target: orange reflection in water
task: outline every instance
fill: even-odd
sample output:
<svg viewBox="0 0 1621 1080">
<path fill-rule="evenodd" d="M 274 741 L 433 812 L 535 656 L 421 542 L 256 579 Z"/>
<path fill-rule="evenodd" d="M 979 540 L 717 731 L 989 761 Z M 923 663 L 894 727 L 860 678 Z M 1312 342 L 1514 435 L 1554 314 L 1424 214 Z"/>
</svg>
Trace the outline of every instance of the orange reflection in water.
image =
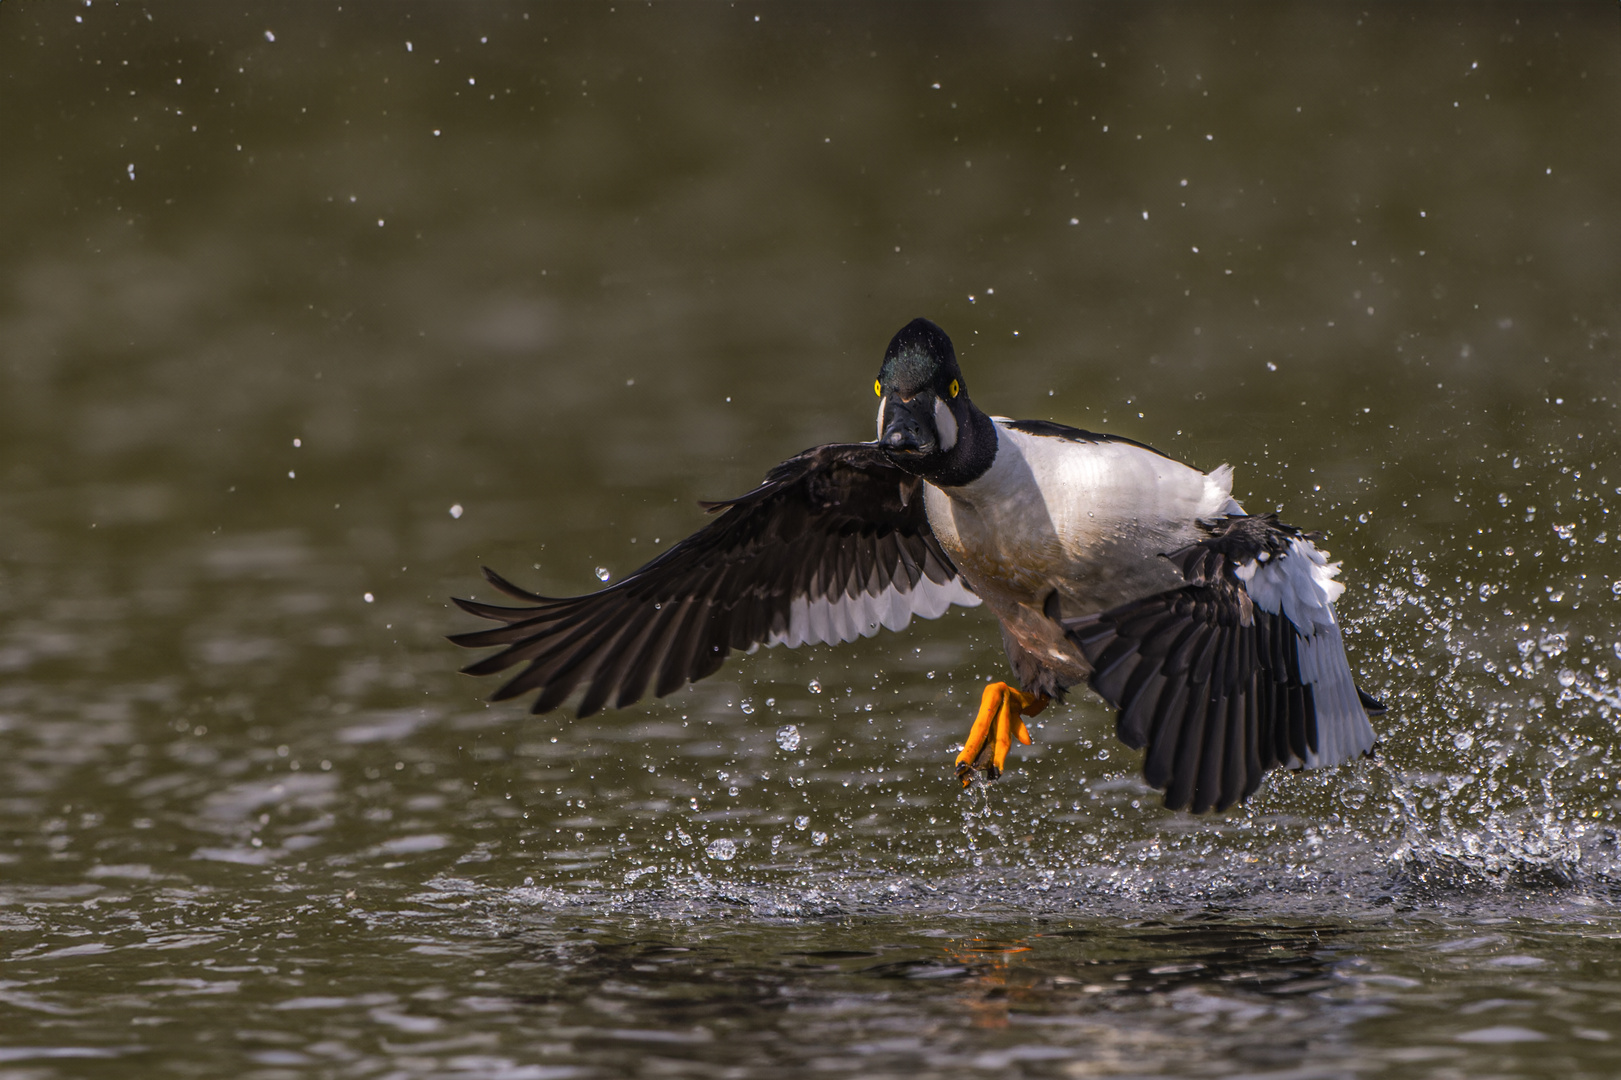
<svg viewBox="0 0 1621 1080">
<path fill-rule="evenodd" d="M 1018 955 L 1033 951 L 1026 938 L 1009 941 L 975 938 L 962 943 L 947 944 L 942 949 L 952 961 L 965 967 L 970 975 L 962 984 L 962 999 L 970 1015 L 972 1027 L 989 1029 L 1009 1026 L 1009 1005 L 1020 997 L 1026 988 L 1010 978 L 1016 970 Z"/>
</svg>

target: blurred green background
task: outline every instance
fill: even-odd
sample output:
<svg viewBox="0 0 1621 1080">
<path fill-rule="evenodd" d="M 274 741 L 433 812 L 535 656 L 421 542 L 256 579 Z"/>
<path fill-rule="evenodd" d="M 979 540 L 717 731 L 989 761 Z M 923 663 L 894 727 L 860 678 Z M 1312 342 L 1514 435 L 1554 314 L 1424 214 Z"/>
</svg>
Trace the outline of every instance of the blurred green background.
<svg viewBox="0 0 1621 1080">
<path fill-rule="evenodd" d="M 10 941 L 0 1069 L 171 1067 L 556 1076 L 653 1069 L 625 1028 L 693 1034 L 668 1070 L 853 1068 L 831 1050 L 878 1038 L 857 1014 L 940 1037 L 882 1058 L 882 1068 L 944 1076 L 1006 1046 L 960 1026 L 972 1003 L 1021 989 L 1011 1014 L 1064 1019 L 1015 1039 L 1028 1075 L 1257 1070 L 1303 1010 L 1330 1067 L 1608 1076 L 1616 1003 L 1618 603 L 1621 32 L 1613 4 L 1373 6 L 633 4 L 99 4 L 0 5 L 0 918 Z M 846 647 L 764 651 L 667 700 L 581 720 L 489 706 L 443 634 L 470 627 L 447 596 L 481 594 L 480 564 L 544 593 L 572 594 L 621 576 L 705 520 L 693 501 L 746 491 L 773 463 L 815 443 L 870 437 L 872 375 L 893 330 L 922 314 L 953 334 L 974 399 L 989 411 L 1129 435 L 1206 469 L 1231 461 L 1244 505 L 1323 532 L 1351 588 L 1339 606 L 1360 680 L 1391 704 L 1378 759 L 1320 775 L 1274 776 L 1250 807 L 1213 820 L 1165 813 L 1090 694 L 1049 712 L 994 791 L 959 793 L 949 767 L 982 681 L 1006 670 L 991 616 L 972 611 Z M 1147 909 L 1170 921 L 1199 971 L 1286 954 L 1295 1013 L 1216 980 L 1189 986 L 1125 968 L 1133 998 L 1092 995 L 1086 965 L 1150 949 L 1131 921 Z M 913 935 L 947 936 L 948 995 L 877 999 L 866 959 Z M 697 938 L 722 940 L 683 977 L 703 986 L 747 968 L 761 995 L 708 1014 L 642 969 Z M 959 917 L 1001 920 L 992 936 L 1043 957 L 1022 981 Z M 768 958 L 839 952 L 836 993 Z M 1092 944 L 1043 953 L 1032 933 L 1085 914 Z M 1215 910 L 1267 922 L 1214 944 L 1191 926 Z M 1148 1047 L 1138 1025 L 1166 1006 L 1190 1026 Z M 815 1021 L 780 1025 L 764 1001 L 798 993 Z M 1403 913 L 1395 938 L 1325 947 Z M 1192 1019 L 1214 999 L 1229 1035 L 1209 1042 Z M 1453 932 L 1483 912 L 1517 929 Z"/>
</svg>

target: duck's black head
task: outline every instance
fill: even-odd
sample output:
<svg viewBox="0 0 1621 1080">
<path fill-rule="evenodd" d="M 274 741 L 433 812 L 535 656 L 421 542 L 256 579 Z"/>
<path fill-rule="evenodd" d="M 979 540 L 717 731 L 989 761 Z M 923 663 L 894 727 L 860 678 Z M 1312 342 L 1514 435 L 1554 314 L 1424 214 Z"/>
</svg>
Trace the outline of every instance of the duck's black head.
<svg viewBox="0 0 1621 1080">
<path fill-rule="evenodd" d="M 995 457 L 996 438 L 993 423 L 969 401 L 953 345 L 943 330 L 928 320 L 918 317 L 897 332 L 889 344 L 875 386 L 880 402 L 877 440 L 896 466 L 940 484 L 964 484 L 983 473 Z"/>
</svg>

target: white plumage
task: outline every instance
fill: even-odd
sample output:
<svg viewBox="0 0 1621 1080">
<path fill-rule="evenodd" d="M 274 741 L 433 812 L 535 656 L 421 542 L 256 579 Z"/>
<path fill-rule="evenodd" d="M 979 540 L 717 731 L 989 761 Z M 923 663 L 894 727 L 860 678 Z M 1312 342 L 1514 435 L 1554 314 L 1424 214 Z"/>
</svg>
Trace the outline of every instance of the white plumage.
<svg viewBox="0 0 1621 1080">
<path fill-rule="evenodd" d="M 1250 518 L 1233 498 L 1230 466 L 1203 473 L 1139 443 L 1044 421 L 989 417 L 969 400 L 950 340 L 936 324 L 916 318 L 892 338 L 875 384 L 879 399 L 875 441 L 815 446 L 772 468 L 757 489 L 707 507 L 717 518 L 614 586 L 586 596 L 549 599 L 485 573 L 519 608 L 457 599 L 462 609 L 500 625 L 452 637 L 459 644 L 502 649 L 464 669 L 476 676 L 520 668 L 494 695 L 498 701 L 535 691 L 534 713 L 556 708 L 581 687 L 580 717 L 710 676 L 734 649 L 846 642 L 983 602 L 995 615 L 1019 689 L 993 681 L 956 766 L 964 784 L 979 767 L 999 774 L 1017 721 L 1083 681 L 1118 710 L 1117 732 L 1127 745 L 1144 751 L 1144 776 L 1176 809 L 1223 809 L 1252 795 L 1269 768 L 1331 765 L 1370 751 L 1375 740 L 1366 712 L 1383 708 L 1355 687 L 1332 605 L 1343 591 L 1334 565 L 1300 531 L 1267 514 Z"/>
<path fill-rule="evenodd" d="M 923 576 L 909 591 L 904 592 L 892 585 L 877 594 L 861 593 L 836 599 L 795 597 L 790 604 L 789 628 L 784 632 L 774 633 L 764 642 L 768 648 L 783 645 L 791 648 L 810 643 L 838 644 L 876 635 L 880 628 L 896 631 L 906 628 L 913 617 L 932 619 L 941 617 L 953 604 L 968 607 L 978 606 L 981 601 L 955 577 L 939 585 Z"/>
<path fill-rule="evenodd" d="M 1179 574 L 1161 555 L 1199 539 L 1198 520 L 1243 511 L 1231 497 L 1232 470 L 1225 465 L 1206 474 L 1137 444 L 1098 437 L 1078 438 L 1028 433 L 1005 418 L 995 418 L 997 457 L 984 475 L 964 486 L 943 489 L 927 483 L 924 489 L 931 528 L 964 577 L 1028 650 L 1062 666 L 1074 681 L 1084 677 L 1085 664 L 1057 639 L 1043 610 L 1046 598 L 1056 591 L 1070 615 L 1102 610 L 1182 584 Z"/>
<path fill-rule="evenodd" d="M 1242 563 L 1233 571 L 1257 606 L 1272 614 L 1283 614 L 1295 628 L 1297 653 L 1302 680 L 1312 688 L 1317 719 L 1318 749 L 1303 760 L 1289 762 L 1290 767 L 1312 768 L 1335 765 L 1368 752 L 1377 740 L 1354 684 L 1332 604 L 1343 594 L 1345 586 L 1335 580 L 1340 568 L 1308 540 L 1294 536 L 1285 552 L 1270 558 L 1261 557 Z"/>
</svg>

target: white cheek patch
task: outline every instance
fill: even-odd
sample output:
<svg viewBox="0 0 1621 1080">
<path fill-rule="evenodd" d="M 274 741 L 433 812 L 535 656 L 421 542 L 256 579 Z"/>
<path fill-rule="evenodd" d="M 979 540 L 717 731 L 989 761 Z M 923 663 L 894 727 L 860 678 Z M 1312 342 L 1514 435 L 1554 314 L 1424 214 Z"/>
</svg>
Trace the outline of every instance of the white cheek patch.
<svg viewBox="0 0 1621 1080">
<path fill-rule="evenodd" d="M 876 438 L 881 440 L 884 432 L 884 417 L 886 409 L 888 403 L 886 398 L 881 397 L 879 401 L 876 423 Z"/>
<path fill-rule="evenodd" d="M 934 416 L 940 450 L 948 451 L 954 447 L 958 436 L 958 426 L 953 413 L 943 400 L 937 399 L 935 403 Z"/>
</svg>

